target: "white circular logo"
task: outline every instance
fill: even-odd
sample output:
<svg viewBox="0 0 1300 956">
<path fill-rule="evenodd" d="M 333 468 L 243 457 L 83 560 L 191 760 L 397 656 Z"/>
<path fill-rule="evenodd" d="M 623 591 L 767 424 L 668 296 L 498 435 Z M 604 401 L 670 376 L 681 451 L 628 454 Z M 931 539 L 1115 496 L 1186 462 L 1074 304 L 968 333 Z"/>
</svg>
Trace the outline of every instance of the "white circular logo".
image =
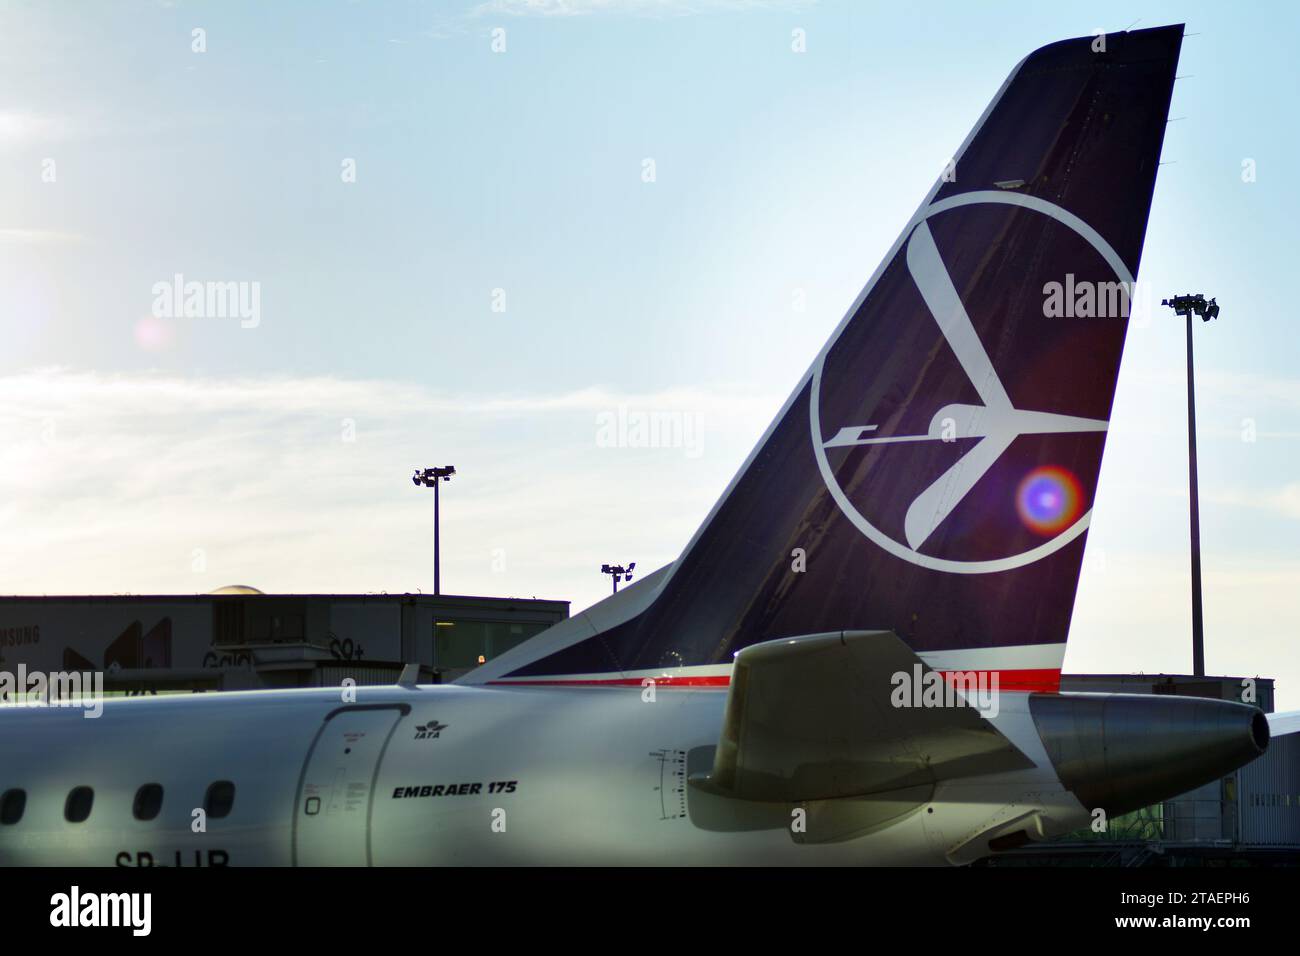
<svg viewBox="0 0 1300 956">
<path fill-rule="evenodd" d="M 918 550 L 930 534 L 1020 435 L 1096 432 L 1106 431 L 1106 421 L 1014 408 L 969 319 L 936 248 L 926 220 L 956 207 L 977 204 L 999 204 L 1023 207 L 1062 223 L 1090 244 L 1106 262 L 1132 295 L 1134 280 L 1125 263 L 1101 235 L 1075 215 L 1054 204 L 1032 196 L 996 191 L 975 191 L 946 198 L 923 209 L 904 231 L 906 265 L 948 344 L 980 396 L 981 404 L 948 404 L 936 412 L 926 436 L 875 437 L 875 425 L 845 427 L 828 441 L 823 436 L 820 418 L 820 391 L 825 361 L 840 334 L 827 343 L 813 369 L 809 402 L 811 435 L 816 459 L 825 485 L 843 514 L 870 540 L 896 557 L 932 570 L 970 574 L 1005 571 L 1033 563 L 1063 548 L 1088 528 L 1091 508 L 1051 539 L 1018 554 L 990 560 L 964 561 L 929 556 Z M 980 439 L 937 481 L 920 493 L 909 508 L 904 523 L 906 543 L 895 540 L 870 523 L 852 503 L 837 480 L 826 455 L 827 448 L 936 439 L 940 421 L 957 423 L 957 435 Z M 859 309 L 871 292 L 870 286 L 861 298 Z M 840 330 L 857 314 L 856 308 Z"/>
</svg>

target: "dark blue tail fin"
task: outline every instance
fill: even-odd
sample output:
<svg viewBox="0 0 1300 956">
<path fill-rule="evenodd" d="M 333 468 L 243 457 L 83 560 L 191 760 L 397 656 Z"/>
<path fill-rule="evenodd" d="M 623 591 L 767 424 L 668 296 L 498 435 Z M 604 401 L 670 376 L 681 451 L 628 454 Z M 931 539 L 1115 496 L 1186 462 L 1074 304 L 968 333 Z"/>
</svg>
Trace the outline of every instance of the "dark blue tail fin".
<svg viewBox="0 0 1300 956">
<path fill-rule="evenodd" d="M 841 630 L 891 629 L 937 669 L 1000 670 L 1003 687 L 1054 687 L 1061 664 L 1127 326 L 1127 306 L 1140 259 L 1181 41 L 1181 25 L 1051 44 L 1028 56 L 1013 72 L 768 431 L 674 566 L 631 590 L 622 603 L 539 637 L 481 669 L 469 680 L 638 683 L 644 675 L 692 684 L 724 681 L 734 651 L 771 638 Z"/>
</svg>

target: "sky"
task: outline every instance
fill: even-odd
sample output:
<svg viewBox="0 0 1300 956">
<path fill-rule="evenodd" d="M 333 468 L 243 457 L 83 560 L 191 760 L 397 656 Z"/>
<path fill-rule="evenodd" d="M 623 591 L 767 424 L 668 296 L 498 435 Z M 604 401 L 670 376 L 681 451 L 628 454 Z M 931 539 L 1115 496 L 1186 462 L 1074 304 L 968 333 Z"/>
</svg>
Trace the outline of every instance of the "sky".
<svg viewBox="0 0 1300 956">
<path fill-rule="evenodd" d="M 1223 317 L 1195 330 L 1208 671 L 1277 678 L 1279 706 L 1300 707 L 1300 353 L 1286 308 L 1300 198 L 1292 172 L 1300 141 L 1293 119 L 1297 9 L 1289 3 L 876 3 L 731 0 L 499 0 L 475 3 L 3 2 L 0 9 L 0 593 L 196 593 L 239 582 L 271 591 L 431 591 L 433 497 L 409 482 L 413 468 L 454 462 L 459 474 L 442 492 L 443 591 L 567 599 L 577 612 L 606 593 L 600 563 L 636 561 L 646 571 L 677 556 L 1014 64 L 1044 42 L 1101 32 L 1185 21 L 1187 29 L 1139 280 L 1162 292 L 1203 291 L 1218 297 Z M 1067 671 L 1186 672 L 1190 667 L 1184 331 L 1179 319 L 1141 312 L 1131 324 L 1070 637 Z M 167 315 L 173 277 L 236 284 L 247 308 L 193 317 Z M 664 426 L 653 447 L 630 447 L 623 424 L 649 414 Z"/>
</svg>

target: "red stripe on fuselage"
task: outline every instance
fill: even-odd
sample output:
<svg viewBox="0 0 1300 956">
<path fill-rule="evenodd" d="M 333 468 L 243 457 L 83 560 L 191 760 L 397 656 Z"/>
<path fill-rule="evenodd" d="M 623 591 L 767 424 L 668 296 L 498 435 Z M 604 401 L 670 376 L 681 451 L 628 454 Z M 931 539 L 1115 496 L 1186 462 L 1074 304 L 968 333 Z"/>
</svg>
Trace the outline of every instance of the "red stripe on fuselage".
<svg viewBox="0 0 1300 956">
<path fill-rule="evenodd" d="M 645 681 L 652 681 L 655 686 L 677 686 L 726 688 L 729 684 L 730 675 L 719 675 L 715 676 L 669 676 L 637 678 L 561 679 L 508 679 L 489 681 L 490 685 L 558 686 L 614 686 L 637 687 L 645 686 Z"/>
<path fill-rule="evenodd" d="M 975 688 L 987 688 L 991 690 L 1025 692 L 1055 693 L 1059 692 L 1061 669 L 1038 669 L 1000 670 L 947 670 L 941 671 L 947 683 L 954 684 L 958 675 L 975 675 Z"/>
<path fill-rule="evenodd" d="M 490 685 L 551 686 L 574 687 L 643 687 L 646 681 L 652 681 L 655 686 L 669 686 L 726 689 L 729 685 L 730 675 L 710 676 L 671 676 L 636 678 L 540 679 L 505 679 L 486 682 Z M 993 688 L 996 674 L 996 690 L 1054 693 L 1059 692 L 1060 670 L 1046 668 L 1011 670 L 962 670 L 940 671 L 949 684 L 954 683 L 957 675 L 975 675 L 976 687 Z"/>
</svg>

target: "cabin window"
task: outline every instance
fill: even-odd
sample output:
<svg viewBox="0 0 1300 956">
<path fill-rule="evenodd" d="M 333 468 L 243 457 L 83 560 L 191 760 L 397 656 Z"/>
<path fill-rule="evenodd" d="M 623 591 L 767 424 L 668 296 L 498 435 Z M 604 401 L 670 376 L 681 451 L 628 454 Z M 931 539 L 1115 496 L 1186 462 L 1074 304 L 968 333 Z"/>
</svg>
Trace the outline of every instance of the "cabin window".
<svg viewBox="0 0 1300 956">
<path fill-rule="evenodd" d="M 229 781 L 219 781 L 211 784 L 207 791 L 205 802 L 205 808 L 208 818 L 225 818 L 231 811 L 235 797 L 235 785 Z"/>
<path fill-rule="evenodd" d="M 68 822 L 77 823 L 84 822 L 89 816 L 93 807 L 94 793 L 90 787 L 80 786 L 74 788 L 69 792 L 65 805 L 65 818 Z"/>
<path fill-rule="evenodd" d="M 0 796 L 0 824 L 11 825 L 18 823 L 21 819 L 25 809 L 26 795 L 23 789 L 11 789 L 4 792 L 3 796 Z"/>
<path fill-rule="evenodd" d="M 133 805 L 133 814 L 136 820 L 149 821 L 155 819 L 158 815 L 162 805 L 164 792 L 162 785 L 155 783 L 151 783 L 141 786 L 136 793 Z"/>
</svg>

